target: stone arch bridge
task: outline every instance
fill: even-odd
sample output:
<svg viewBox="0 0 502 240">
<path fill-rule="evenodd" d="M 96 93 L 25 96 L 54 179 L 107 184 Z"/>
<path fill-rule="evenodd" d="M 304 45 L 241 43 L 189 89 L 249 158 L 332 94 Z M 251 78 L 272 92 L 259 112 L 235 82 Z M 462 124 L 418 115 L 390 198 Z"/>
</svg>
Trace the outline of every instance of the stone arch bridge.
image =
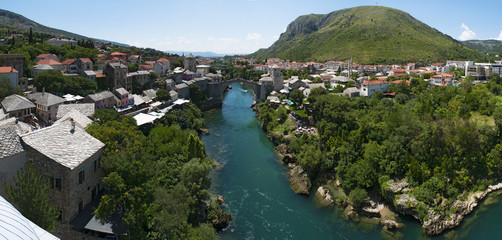
<svg viewBox="0 0 502 240">
<path fill-rule="evenodd" d="M 234 79 L 225 81 L 213 82 L 208 83 L 208 91 L 210 99 L 210 105 L 221 105 L 223 100 L 223 94 L 230 84 L 238 82 L 243 84 L 247 86 L 253 90 L 255 96 L 256 102 L 260 102 L 266 100 L 268 93 L 272 90 L 273 86 L 259 84 L 261 83 L 244 79 L 237 78 L 239 79 Z"/>
</svg>

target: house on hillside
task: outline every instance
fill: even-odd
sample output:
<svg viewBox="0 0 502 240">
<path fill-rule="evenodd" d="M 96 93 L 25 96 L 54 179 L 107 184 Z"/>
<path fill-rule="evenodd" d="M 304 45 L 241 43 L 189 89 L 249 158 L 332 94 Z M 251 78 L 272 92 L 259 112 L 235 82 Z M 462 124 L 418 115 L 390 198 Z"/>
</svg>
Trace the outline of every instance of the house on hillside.
<svg viewBox="0 0 502 240">
<path fill-rule="evenodd" d="M 49 58 L 47 59 L 43 59 L 37 62 L 36 65 L 48 65 L 54 69 L 54 70 L 61 71 L 63 70 L 63 64 L 56 60 L 54 60 Z"/>
<path fill-rule="evenodd" d="M 59 60 L 57 56 L 53 54 L 42 54 L 38 55 L 35 59 L 36 63 L 37 62 L 41 60 L 47 59 L 51 59 L 55 61 L 58 61 L 59 63 Z"/>
<path fill-rule="evenodd" d="M 361 91 L 361 95 L 364 96 L 371 97 L 374 92 L 377 91 L 383 91 L 381 92 L 387 91 L 389 84 L 386 80 L 376 80 L 372 81 L 366 81 L 362 83 Z"/>
</svg>

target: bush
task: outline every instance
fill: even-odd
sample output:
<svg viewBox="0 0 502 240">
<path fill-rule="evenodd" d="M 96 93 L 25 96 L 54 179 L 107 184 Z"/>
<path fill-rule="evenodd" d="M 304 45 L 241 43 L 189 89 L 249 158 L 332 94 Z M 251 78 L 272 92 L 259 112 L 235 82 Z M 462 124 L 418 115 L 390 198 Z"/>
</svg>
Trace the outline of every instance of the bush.
<svg viewBox="0 0 502 240">
<path fill-rule="evenodd" d="M 368 195 L 366 190 L 361 188 L 356 188 L 350 192 L 349 195 L 349 199 L 352 204 L 353 207 L 357 209 L 361 209 L 364 205 L 366 202 L 367 197 L 368 199 Z"/>
</svg>

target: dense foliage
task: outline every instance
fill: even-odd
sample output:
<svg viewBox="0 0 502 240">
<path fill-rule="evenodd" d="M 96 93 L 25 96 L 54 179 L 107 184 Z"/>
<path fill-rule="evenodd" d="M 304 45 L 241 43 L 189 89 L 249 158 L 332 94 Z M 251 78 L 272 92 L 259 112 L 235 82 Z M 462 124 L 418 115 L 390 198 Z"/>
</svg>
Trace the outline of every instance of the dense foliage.
<svg viewBox="0 0 502 240">
<path fill-rule="evenodd" d="M 175 110 L 166 121 L 167 125 L 159 124 L 151 129 L 146 135 L 139 130 L 133 118 L 129 117 L 119 117 L 97 110 L 95 116 L 101 118 L 100 124 L 91 124 L 86 131 L 106 144 L 105 151 L 101 164 L 106 174 L 103 182 L 109 191 L 102 197 L 96 213 L 100 217 L 104 217 L 115 211 L 123 210 L 124 220 L 128 227 L 132 239 L 212 239 L 216 237 L 214 229 L 209 225 L 204 213 L 206 202 L 209 196 L 207 189 L 211 183 L 208 174 L 212 167 L 212 161 L 205 156 L 204 147 L 193 128 L 195 122 L 202 123 L 200 111 L 197 107 L 191 105 L 186 108 Z"/>
<path fill-rule="evenodd" d="M 236 68 L 231 64 L 226 64 L 228 65 L 221 69 L 221 73 L 223 77 L 224 80 L 239 79 L 245 79 L 254 81 L 258 81 L 264 73 L 265 72 L 259 71 L 261 70 L 255 71 L 255 70 L 253 66 L 247 66 Z"/>
<path fill-rule="evenodd" d="M 464 193 L 485 189 L 489 185 L 499 181 L 502 174 L 502 144 L 501 140 L 502 114 L 501 78 L 495 73 L 489 83 L 473 85 L 468 78 L 457 87 L 428 87 L 421 82 L 412 83 L 407 91 L 412 94 L 401 93 L 403 97 L 392 99 L 377 97 L 368 98 L 362 97 L 351 99 L 345 96 L 330 95 L 323 91 L 313 91 L 309 99 L 312 109 L 312 116 L 320 135 L 303 135 L 287 139 L 288 148 L 291 154 L 295 155 L 296 162 L 309 172 L 312 178 L 335 176 L 339 179 L 342 187 L 358 201 L 362 195 L 360 188 L 369 192 L 378 192 L 385 187 L 385 179 L 406 178 L 413 188 L 413 195 L 419 200 L 432 206 L 441 196 L 447 199 L 463 198 Z M 268 131 L 276 132 L 282 130 L 284 135 L 294 135 L 293 130 L 280 115 L 284 115 L 282 107 L 276 110 L 265 103 L 258 106 L 260 117 Z M 404 86 L 393 86 L 399 88 Z"/>
<path fill-rule="evenodd" d="M 19 88 L 12 85 L 11 81 L 7 78 L 3 76 L 1 76 L 0 79 L 0 99 L 2 99 L 7 96 L 14 94 L 21 94 L 22 96 L 23 92 L 22 89 Z"/>
<path fill-rule="evenodd" d="M 40 92 L 44 87 L 46 92 L 49 92 L 55 94 L 71 94 L 75 95 L 86 96 L 93 93 L 97 90 L 97 84 L 91 80 L 87 78 L 78 76 L 79 77 L 75 77 L 65 76 L 60 72 L 53 70 L 48 70 L 50 71 L 43 72 L 37 75 L 34 79 L 34 85 Z"/>
</svg>

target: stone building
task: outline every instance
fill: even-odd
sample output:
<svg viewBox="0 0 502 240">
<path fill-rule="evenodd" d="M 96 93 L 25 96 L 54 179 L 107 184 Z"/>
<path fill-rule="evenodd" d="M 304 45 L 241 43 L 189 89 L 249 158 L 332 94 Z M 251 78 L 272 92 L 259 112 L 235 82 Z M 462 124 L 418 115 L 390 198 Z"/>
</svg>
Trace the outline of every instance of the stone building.
<svg viewBox="0 0 502 240">
<path fill-rule="evenodd" d="M 127 77 L 128 71 L 128 67 L 121 63 L 108 63 L 105 67 L 103 71 L 103 72 L 106 76 L 106 80 L 108 88 L 112 90 L 123 87 L 124 88 L 128 91 L 132 91 L 132 79 Z"/>
<path fill-rule="evenodd" d="M 150 73 L 147 71 L 140 70 L 140 71 L 128 73 L 127 76 L 128 79 L 126 79 L 134 85 L 134 83 L 138 84 L 138 87 L 141 87 L 146 83 L 150 81 Z"/>
<path fill-rule="evenodd" d="M 0 67 L 11 67 L 15 68 L 18 71 L 19 77 L 23 77 L 23 75 L 25 59 L 24 55 L 18 54 L 0 54 Z"/>
<path fill-rule="evenodd" d="M 114 107 L 116 104 L 116 102 L 114 94 L 108 91 L 104 91 L 99 93 L 93 94 L 91 94 L 85 97 L 84 102 L 87 103 L 93 103 L 95 109 L 110 108 Z"/>
<path fill-rule="evenodd" d="M 36 93 L 28 94 L 28 99 L 32 100 L 36 105 L 36 116 L 40 119 L 49 124 L 57 120 L 56 117 L 59 105 L 65 102 L 65 99 L 50 93 L 44 92 L 38 92 Z"/>
<path fill-rule="evenodd" d="M 185 57 L 184 62 L 184 67 L 185 69 L 194 73 L 197 71 L 196 66 L 196 57 L 191 54 L 189 54 L 189 55 Z"/>
<path fill-rule="evenodd" d="M 166 75 L 167 73 L 170 69 L 170 61 L 164 58 L 161 58 L 157 60 L 154 65 L 154 71 L 159 75 Z"/>
<path fill-rule="evenodd" d="M 13 185 L 13 177 L 17 176 L 17 171 L 21 170 L 25 166 L 26 158 L 26 154 L 16 130 L 17 127 L 14 125 L 10 125 L 6 126 L 0 126 L 0 190 L 0 196 L 6 197 L 5 189 L 5 184 Z"/>
<path fill-rule="evenodd" d="M 284 79 L 282 75 L 280 67 L 279 67 L 276 65 L 272 66 L 269 71 L 270 72 L 270 76 L 272 79 L 273 83 L 273 87 L 274 91 L 278 91 L 277 92 L 284 88 Z"/>
<path fill-rule="evenodd" d="M 13 95 L 7 96 L 1 103 L 1 104 L 5 111 L 9 116 L 10 117 L 14 117 L 17 119 L 24 121 L 29 121 L 32 117 L 36 107 L 33 103 L 26 98 L 22 96 L 13 94 L 15 95 Z"/>
<path fill-rule="evenodd" d="M 68 120 L 61 123 L 32 132 L 21 136 L 22 140 L 26 146 L 26 155 L 27 161 L 33 162 L 50 181 L 51 187 L 49 194 L 50 200 L 60 208 L 61 218 L 56 230 L 56 235 L 60 236 L 64 239 L 71 239 L 70 231 L 72 227 L 70 223 L 76 216 L 83 212 L 84 208 L 94 199 L 97 197 L 102 188 L 101 184 L 101 180 L 104 174 L 99 164 L 99 160 L 103 152 L 104 144 L 87 133 L 83 129 L 79 127 L 72 120 Z"/>
</svg>

